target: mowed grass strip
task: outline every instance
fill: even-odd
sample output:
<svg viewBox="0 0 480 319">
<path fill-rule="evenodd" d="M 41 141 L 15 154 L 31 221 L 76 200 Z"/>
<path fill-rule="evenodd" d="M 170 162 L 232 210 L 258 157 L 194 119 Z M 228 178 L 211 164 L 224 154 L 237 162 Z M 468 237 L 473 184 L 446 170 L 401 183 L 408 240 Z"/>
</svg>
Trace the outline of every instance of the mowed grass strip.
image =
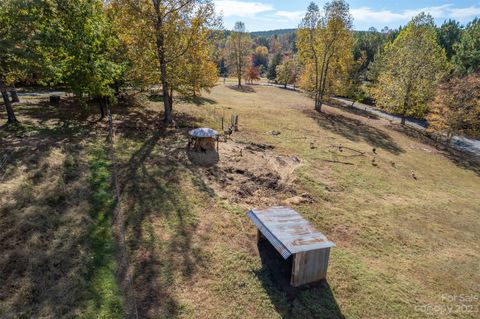
<svg viewBox="0 0 480 319">
<path fill-rule="evenodd" d="M 123 310 L 122 297 L 119 288 L 116 275 L 117 269 L 117 265 L 115 257 L 115 246 L 112 228 L 112 221 L 113 213 L 116 203 L 110 182 L 111 175 L 109 162 L 104 145 L 98 144 L 92 146 L 89 158 L 89 164 L 90 172 L 89 183 L 91 191 L 91 210 L 92 224 L 89 231 L 89 236 L 92 253 L 89 263 L 89 269 L 87 277 L 88 287 L 88 299 L 86 309 L 86 317 L 95 318 L 123 318 Z"/>
</svg>

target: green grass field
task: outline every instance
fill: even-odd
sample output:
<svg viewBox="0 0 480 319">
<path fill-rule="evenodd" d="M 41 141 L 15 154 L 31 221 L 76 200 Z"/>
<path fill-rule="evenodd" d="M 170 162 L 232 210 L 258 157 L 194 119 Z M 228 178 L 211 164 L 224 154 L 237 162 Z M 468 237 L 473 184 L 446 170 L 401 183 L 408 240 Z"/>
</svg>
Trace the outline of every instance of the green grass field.
<svg viewBox="0 0 480 319">
<path fill-rule="evenodd" d="M 139 318 L 477 318 L 480 304 L 480 221 L 480 168 L 473 163 L 448 152 L 438 150 L 414 133 L 389 122 L 356 112 L 325 106 L 323 113 L 314 113 L 312 100 L 299 93 L 272 87 L 250 86 L 240 90 L 220 84 L 202 98 L 178 101 L 174 108 L 178 129 L 160 127 L 162 103 L 155 97 L 139 96 L 137 106 L 114 107 L 115 143 L 121 196 L 120 207 L 126 233 L 126 242 Z M 115 279 L 116 268 L 114 238 L 106 225 L 111 217 L 112 189 L 105 181 L 110 175 L 105 145 L 107 128 L 104 122 L 94 122 L 97 115 L 88 110 L 77 110 L 66 104 L 57 109 L 44 106 L 40 100 L 31 97 L 16 107 L 21 127 L 0 129 L 2 153 L 9 153 L 9 162 L 0 192 L 1 275 L 0 317 L 117 317 L 125 307 L 121 289 Z M 332 251 L 327 282 L 293 292 L 282 289 L 260 258 L 255 241 L 255 228 L 246 216 L 246 211 L 253 206 L 282 202 L 296 194 L 308 194 L 312 201 L 293 206 L 298 211 L 337 245 Z M 232 114 L 239 115 L 240 132 L 233 134 L 233 141 L 220 144 L 220 167 L 227 159 L 227 146 L 260 143 L 272 145 L 274 150 L 258 156 L 289 156 L 301 159 L 287 188 L 242 198 L 227 188 L 222 192 L 211 170 L 192 165 L 184 155 L 188 129 L 200 126 L 221 127 L 221 116 L 229 119 Z M 347 148 L 364 152 L 365 156 L 354 156 Z M 458 296 L 472 296 L 473 300 L 460 301 Z"/>
</svg>

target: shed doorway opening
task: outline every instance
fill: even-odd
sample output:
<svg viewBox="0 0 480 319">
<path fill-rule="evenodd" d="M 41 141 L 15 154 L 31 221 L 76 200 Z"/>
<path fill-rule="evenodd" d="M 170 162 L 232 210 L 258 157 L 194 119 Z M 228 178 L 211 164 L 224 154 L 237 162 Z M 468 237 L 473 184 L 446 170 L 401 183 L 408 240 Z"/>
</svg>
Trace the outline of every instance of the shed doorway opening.
<svg viewBox="0 0 480 319">
<path fill-rule="evenodd" d="M 289 256 L 286 260 L 269 241 L 269 240 L 265 238 L 261 232 L 257 230 L 257 246 L 261 260 L 263 266 L 265 266 L 271 274 L 277 285 L 284 289 L 290 288 L 292 265 L 293 256 Z"/>
</svg>

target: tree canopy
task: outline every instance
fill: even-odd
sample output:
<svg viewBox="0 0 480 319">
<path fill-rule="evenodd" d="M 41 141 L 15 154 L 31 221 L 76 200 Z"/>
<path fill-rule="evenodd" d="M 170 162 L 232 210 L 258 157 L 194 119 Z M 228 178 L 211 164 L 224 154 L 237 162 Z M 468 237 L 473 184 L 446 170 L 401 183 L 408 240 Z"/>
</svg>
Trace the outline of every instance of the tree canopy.
<svg viewBox="0 0 480 319">
<path fill-rule="evenodd" d="M 480 71 L 480 19 L 476 18 L 467 25 L 461 36 L 460 41 L 454 44 L 454 48 L 453 65 L 457 74 L 468 74 Z"/>
<path fill-rule="evenodd" d="M 241 80 L 244 74 L 245 69 L 247 66 L 249 56 L 250 57 L 252 49 L 252 41 L 250 35 L 246 31 L 245 24 L 239 20 L 235 25 L 234 29 L 231 33 L 227 40 L 226 45 L 226 58 L 228 66 L 230 73 L 236 77 L 238 82 L 238 86 L 242 86 Z"/>
<path fill-rule="evenodd" d="M 344 0 L 334 0 L 326 4 L 322 13 L 317 5 L 312 2 L 309 6 L 300 26 L 297 33 L 297 47 L 301 63 L 305 66 L 305 72 L 303 76 L 303 88 L 314 96 L 315 105 L 315 109 L 320 111 L 322 102 L 325 94 L 335 92 L 340 86 L 347 76 L 349 67 L 352 61 L 352 49 L 353 41 L 351 29 L 353 25 L 352 18 L 349 12 L 349 6 Z"/>
<path fill-rule="evenodd" d="M 430 105 L 430 112 L 427 118 L 429 122 L 429 130 L 446 134 L 449 141 L 454 134 L 465 134 L 476 137 L 480 136 L 480 73 L 473 73 L 466 76 L 460 77 L 456 77 L 444 82 L 439 86 L 437 95 Z"/>
<path fill-rule="evenodd" d="M 428 111 L 428 103 L 435 95 L 437 83 L 442 79 L 447 69 L 447 60 L 444 50 L 438 45 L 432 16 L 422 13 L 412 19 L 393 42 L 387 44 L 382 59 L 384 63 L 380 72 L 374 93 L 377 105 L 402 116 L 402 124 L 407 116 L 422 116 Z"/>
</svg>

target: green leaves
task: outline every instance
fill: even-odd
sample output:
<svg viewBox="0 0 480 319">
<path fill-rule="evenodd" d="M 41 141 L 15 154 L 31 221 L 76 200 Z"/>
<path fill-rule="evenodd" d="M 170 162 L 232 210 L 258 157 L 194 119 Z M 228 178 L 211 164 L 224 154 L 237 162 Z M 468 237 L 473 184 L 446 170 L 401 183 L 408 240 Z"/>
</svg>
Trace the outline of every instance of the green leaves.
<svg viewBox="0 0 480 319">
<path fill-rule="evenodd" d="M 383 64 L 379 73 L 377 85 L 373 92 L 378 106 L 403 116 L 424 116 L 427 110 L 427 104 L 434 96 L 437 83 L 444 75 L 449 66 L 444 51 L 438 44 L 432 17 L 422 13 L 410 21 L 407 27 L 403 29 L 393 43 L 387 44 L 380 60 Z"/>
<path fill-rule="evenodd" d="M 45 85 L 51 86 L 61 84 L 67 85 L 75 93 L 81 96 L 112 95 L 111 86 L 120 73 L 120 66 L 111 59 L 117 47 L 117 41 L 112 32 L 110 24 L 103 10 L 103 3 L 99 0 L 78 0 L 72 1 L 52 0 L 48 1 L 34 0 L 7 0 L 0 4 L 0 33 L 2 41 L 0 48 L 0 70 L 9 83 L 21 80 L 30 80 Z"/>
<path fill-rule="evenodd" d="M 454 66 L 455 72 L 462 75 L 469 74 L 480 70 L 480 19 L 477 18 L 468 24 L 463 32 L 459 43 L 454 44 L 454 50 L 455 54 L 452 61 Z"/>
</svg>

